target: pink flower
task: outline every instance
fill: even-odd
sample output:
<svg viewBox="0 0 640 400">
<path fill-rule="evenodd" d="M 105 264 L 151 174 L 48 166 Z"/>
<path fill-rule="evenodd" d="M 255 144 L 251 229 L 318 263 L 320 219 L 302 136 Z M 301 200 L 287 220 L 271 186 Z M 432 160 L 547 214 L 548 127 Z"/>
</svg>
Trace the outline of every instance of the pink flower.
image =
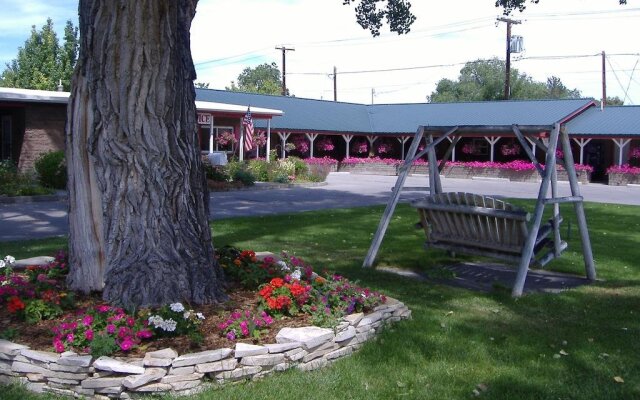
<svg viewBox="0 0 640 400">
<path fill-rule="evenodd" d="M 127 325 L 131 327 L 133 327 L 135 324 L 135 319 L 132 317 L 128 317 L 126 321 Z"/>
<path fill-rule="evenodd" d="M 130 350 L 134 345 L 135 344 L 131 339 L 130 337 L 126 337 L 121 341 L 119 345 L 121 349 L 121 350 L 126 351 Z"/>
<path fill-rule="evenodd" d="M 101 313 L 105 313 L 109 311 L 110 311 L 111 307 L 107 305 L 101 305 L 96 307 L 96 310 Z"/>
<path fill-rule="evenodd" d="M 112 334 L 114 333 L 116 329 L 115 325 L 111 324 L 108 324 L 106 328 L 108 334 Z"/>
<path fill-rule="evenodd" d="M 70 333 L 66 335 L 66 340 L 67 342 L 72 343 L 74 341 L 74 337 L 73 333 Z"/>
<path fill-rule="evenodd" d="M 240 327 L 244 336 L 248 336 L 249 334 L 248 324 L 247 321 L 243 321 L 240 323 Z"/>
<path fill-rule="evenodd" d="M 85 332 L 85 338 L 90 341 L 92 341 L 94 336 L 94 334 L 93 330 L 90 329 Z"/>
<path fill-rule="evenodd" d="M 65 351 L 64 345 L 60 339 L 59 338 L 55 338 L 53 342 L 54 348 L 56 352 L 61 353 Z"/>
<path fill-rule="evenodd" d="M 232 340 L 232 341 L 236 339 L 235 331 L 229 331 L 226 336 L 226 337 L 228 340 Z"/>
<path fill-rule="evenodd" d="M 123 338 L 127 336 L 129 333 L 129 329 L 126 327 L 120 327 L 118 331 L 118 336 L 119 338 Z"/>
<path fill-rule="evenodd" d="M 136 336 L 141 339 L 147 339 L 152 337 L 153 333 L 149 330 L 142 330 L 138 332 L 137 332 Z"/>
<path fill-rule="evenodd" d="M 88 326 L 87 327 L 91 325 L 93 321 L 93 316 L 89 315 L 85 315 L 83 318 L 82 322 L 84 326 Z"/>
</svg>

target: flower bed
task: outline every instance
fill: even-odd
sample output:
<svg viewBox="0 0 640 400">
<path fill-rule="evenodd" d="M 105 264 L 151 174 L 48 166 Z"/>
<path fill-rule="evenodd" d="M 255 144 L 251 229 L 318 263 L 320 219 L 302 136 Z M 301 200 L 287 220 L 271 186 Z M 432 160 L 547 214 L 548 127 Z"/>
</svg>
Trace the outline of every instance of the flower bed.
<svg viewBox="0 0 640 400">
<path fill-rule="evenodd" d="M 142 310 L 130 315 L 122 309 L 103 304 L 83 307 L 53 322 L 48 350 L 0 339 L 0 383 L 23 382 L 29 390 L 75 396 L 128 396 L 132 393 L 167 392 L 187 394 L 211 384 L 221 384 L 237 380 L 258 378 L 273 372 L 294 368 L 310 370 L 322 367 L 339 358 L 351 354 L 386 324 L 410 317 L 411 313 L 402 303 L 356 285 L 337 275 L 319 276 L 301 259 L 283 254 L 282 260 L 272 256 L 259 258 L 253 251 L 224 248 L 216 253 L 226 273 L 236 287 L 255 290 L 243 305 L 258 307 L 237 309 L 230 312 L 208 310 L 206 315 L 176 303 L 152 310 Z M 8 306 L 0 310 L 5 321 L 25 317 L 29 304 L 44 302 L 53 307 L 60 294 L 67 263 L 60 255 L 52 265 L 34 268 L 20 275 L 11 270 L 14 259 L 7 256 L 0 268 L 4 269 L 1 302 Z M 226 344 L 195 352 L 176 351 L 184 342 L 201 343 L 204 335 L 213 335 Z M 274 324 L 281 327 L 278 332 L 269 332 Z M 294 322 L 300 317 L 308 323 L 301 325 Z M 40 313 L 39 319 L 56 319 Z M 139 349 L 142 343 L 148 351 L 142 354 Z M 215 317 L 219 323 L 210 324 Z M 41 331 L 36 336 L 47 335 Z"/>
<path fill-rule="evenodd" d="M 607 169 L 608 181 L 608 185 L 621 186 L 629 184 L 640 184 L 640 167 L 634 167 L 627 165 L 621 166 L 613 166 Z"/>
<path fill-rule="evenodd" d="M 468 179 L 475 177 L 487 177 L 508 179 L 512 181 L 533 182 L 539 181 L 540 177 L 532 163 L 519 160 L 505 163 L 497 162 L 446 162 L 442 175 L 446 177 Z M 371 158 L 349 158 L 340 162 L 338 170 L 347 172 L 367 174 L 398 175 L 402 161 L 394 159 L 385 159 L 375 157 Z M 582 183 L 586 183 L 590 181 L 593 168 L 587 165 L 576 164 L 577 180 Z M 418 160 L 410 167 L 410 174 L 428 174 L 428 163 L 422 160 Z M 568 180 L 565 169 L 558 167 L 558 180 Z"/>
</svg>

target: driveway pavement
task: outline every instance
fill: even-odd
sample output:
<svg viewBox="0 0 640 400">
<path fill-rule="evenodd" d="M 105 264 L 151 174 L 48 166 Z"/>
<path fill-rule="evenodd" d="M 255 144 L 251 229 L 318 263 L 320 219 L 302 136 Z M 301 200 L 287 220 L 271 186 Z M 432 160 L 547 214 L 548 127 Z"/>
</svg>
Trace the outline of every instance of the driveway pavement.
<svg viewBox="0 0 640 400">
<path fill-rule="evenodd" d="M 327 180 L 327 185 L 312 187 L 301 187 L 265 190 L 249 190 L 211 193 L 210 199 L 211 219 L 215 220 L 241 216 L 250 216 L 297 212 L 323 209 L 386 204 L 397 178 L 392 176 L 362 175 L 343 173 L 331 173 Z M 65 201 L 52 201 L 31 203 L 0 204 L 0 241 L 21 240 L 66 235 L 68 230 L 67 205 Z M 476 180 L 444 178 L 442 182 L 444 191 L 461 191 L 515 198 L 536 198 L 539 186 L 535 183 L 510 182 L 499 180 Z M 624 186 L 618 187 L 592 183 L 579 186 L 586 201 L 636 205 L 640 205 L 640 187 Z M 409 176 L 405 184 L 405 189 L 401 196 L 401 201 L 406 202 L 424 195 L 428 181 L 425 176 Z M 569 195 L 568 183 L 559 182 L 559 195 Z"/>
</svg>

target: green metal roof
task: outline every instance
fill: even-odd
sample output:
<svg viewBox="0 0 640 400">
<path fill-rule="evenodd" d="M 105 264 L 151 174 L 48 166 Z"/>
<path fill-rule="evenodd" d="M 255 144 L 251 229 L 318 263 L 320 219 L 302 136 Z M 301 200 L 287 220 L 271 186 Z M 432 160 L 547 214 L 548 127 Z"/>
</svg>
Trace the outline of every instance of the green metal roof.
<svg viewBox="0 0 640 400">
<path fill-rule="evenodd" d="M 640 137 L 640 106 L 606 106 L 602 111 L 599 107 L 594 107 L 587 110 L 578 117 L 567 123 L 566 126 L 568 133 L 573 136 L 601 137 Z"/>
<path fill-rule="evenodd" d="M 270 108 L 284 111 L 284 116 L 274 118 L 271 122 L 271 129 L 289 131 L 366 134 L 413 134 L 419 125 L 436 126 L 509 126 L 513 125 L 550 126 L 557 122 L 563 122 L 585 109 L 593 106 L 594 102 L 589 99 L 499 101 L 479 102 L 443 103 L 393 104 L 369 105 L 278 96 L 245 93 L 205 89 L 196 89 L 197 100 Z M 266 121 L 255 121 L 258 127 L 266 127 Z"/>
</svg>

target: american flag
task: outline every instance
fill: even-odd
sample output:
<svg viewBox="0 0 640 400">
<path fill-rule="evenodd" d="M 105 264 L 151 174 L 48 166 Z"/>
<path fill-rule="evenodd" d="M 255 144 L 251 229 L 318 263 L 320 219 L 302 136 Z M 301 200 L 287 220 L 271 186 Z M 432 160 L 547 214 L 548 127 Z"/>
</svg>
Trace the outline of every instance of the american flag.
<svg viewBox="0 0 640 400">
<path fill-rule="evenodd" d="M 253 149 L 253 138 L 254 128 L 250 110 L 248 107 L 246 114 L 243 119 L 242 123 L 244 128 L 244 147 L 245 151 L 249 151 Z"/>
</svg>

